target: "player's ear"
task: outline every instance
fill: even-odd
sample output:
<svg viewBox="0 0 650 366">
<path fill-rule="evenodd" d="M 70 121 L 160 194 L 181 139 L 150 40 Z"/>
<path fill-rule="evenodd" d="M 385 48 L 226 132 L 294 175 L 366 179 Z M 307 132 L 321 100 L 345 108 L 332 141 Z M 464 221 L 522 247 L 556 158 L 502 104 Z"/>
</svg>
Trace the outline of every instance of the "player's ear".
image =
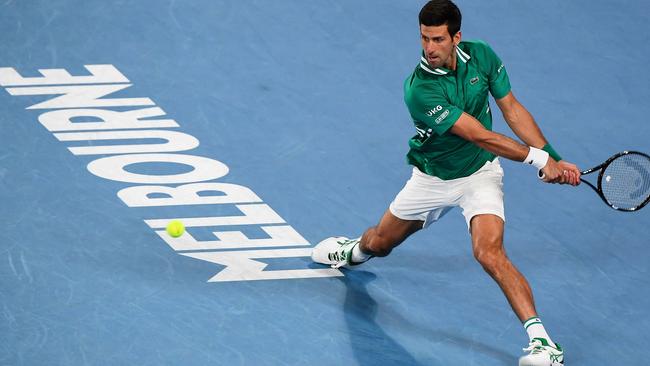
<svg viewBox="0 0 650 366">
<path fill-rule="evenodd" d="M 462 37 L 462 33 L 463 32 L 459 31 L 452 37 L 453 39 L 454 45 L 457 46 L 460 42 Z"/>
</svg>

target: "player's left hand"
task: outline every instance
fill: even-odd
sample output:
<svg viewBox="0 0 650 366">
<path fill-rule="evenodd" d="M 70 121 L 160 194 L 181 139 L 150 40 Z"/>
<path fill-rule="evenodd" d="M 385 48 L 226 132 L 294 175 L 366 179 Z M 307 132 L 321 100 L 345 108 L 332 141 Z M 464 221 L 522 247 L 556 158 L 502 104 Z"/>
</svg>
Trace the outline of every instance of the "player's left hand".
<svg viewBox="0 0 650 366">
<path fill-rule="evenodd" d="M 580 180 L 581 172 L 576 165 L 566 161 L 562 160 L 558 162 L 559 167 L 562 169 L 565 176 L 562 183 L 565 184 L 570 184 L 576 186 L 580 184 Z"/>
</svg>

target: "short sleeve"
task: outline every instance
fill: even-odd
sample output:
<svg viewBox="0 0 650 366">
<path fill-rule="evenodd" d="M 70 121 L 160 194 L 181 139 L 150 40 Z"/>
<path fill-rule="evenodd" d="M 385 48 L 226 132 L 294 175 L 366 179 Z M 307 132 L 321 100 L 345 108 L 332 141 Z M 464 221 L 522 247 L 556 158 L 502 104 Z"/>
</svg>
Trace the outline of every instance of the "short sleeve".
<svg viewBox="0 0 650 366">
<path fill-rule="evenodd" d="M 460 117 L 463 111 L 449 102 L 441 88 L 423 88 L 411 94 L 410 100 L 407 100 L 407 105 L 412 118 L 425 124 L 438 135 L 444 134 Z"/>
<path fill-rule="evenodd" d="M 495 99 L 499 99 L 505 97 L 510 92 L 511 87 L 508 75 L 505 67 L 503 63 L 490 46 L 483 42 L 485 52 L 481 65 L 488 78 L 490 92 Z"/>
</svg>

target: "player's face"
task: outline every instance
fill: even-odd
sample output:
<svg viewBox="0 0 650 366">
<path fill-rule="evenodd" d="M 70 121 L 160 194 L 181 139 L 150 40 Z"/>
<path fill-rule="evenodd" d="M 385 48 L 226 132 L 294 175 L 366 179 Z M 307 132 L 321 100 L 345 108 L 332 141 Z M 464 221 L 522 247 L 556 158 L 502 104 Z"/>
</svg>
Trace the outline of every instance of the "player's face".
<svg viewBox="0 0 650 366">
<path fill-rule="evenodd" d="M 444 67 L 450 69 L 455 69 L 455 47 L 461 39 L 461 31 L 457 32 L 453 37 L 449 35 L 447 24 L 439 26 L 430 26 L 420 25 L 422 46 L 429 65 L 435 68 L 440 67 Z"/>
</svg>

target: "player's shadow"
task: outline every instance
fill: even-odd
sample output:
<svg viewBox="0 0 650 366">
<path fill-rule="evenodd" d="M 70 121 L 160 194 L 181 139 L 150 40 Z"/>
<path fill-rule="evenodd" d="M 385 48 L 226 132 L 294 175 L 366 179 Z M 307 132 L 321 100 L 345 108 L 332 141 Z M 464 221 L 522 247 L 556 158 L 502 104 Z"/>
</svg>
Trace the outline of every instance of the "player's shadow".
<svg viewBox="0 0 650 366">
<path fill-rule="evenodd" d="M 346 295 L 344 305 L 344 317 L 349 330 L 351 345 L 354 354 L 360 366 L 373 365 L 388 365 L 413 366 L 422 365 L 411 354 L 380 327 L 375 320 L 377 312 L 378 304 L 368 293 L 367 285 L 377 277 L 373 273 L 365 271 L 356 270 L 352 272 L 347 272 L 345 277 L 338 277 L 346 285 Z M 395 321 L 403 323 L 403 329 L 409 329 L 413 334 L 439 342 L 447 342 L 458 346 L 460 350 L 469 348 L 503 364 L 511 364 L 516 360 L 515 356 L 493 346 L 473 339 L 468 339 L 449 332 L 425 329 L 408 321 L 404 316 L 387 308 L 381 311 L 391 313 L 390 317 Z"/>
<path fill-rule="evenodd" d="M 351 347 L 360 366 L 378 365 L 387 366 L 393 365 L 398 366 L 412 366 L 420 365 L 411 354 L 392 338 L 376 323 L 375 319 L 377 312 L 377 303 L 369 294 L 366 287 L 377 276 L 369 272 L 355 270 L 353 276 L 349 272 L 343 277 L 338 277 L 346 285 L 346 295 L 344 305 L 344 314 L 350 337 Z"/>
</svg>

